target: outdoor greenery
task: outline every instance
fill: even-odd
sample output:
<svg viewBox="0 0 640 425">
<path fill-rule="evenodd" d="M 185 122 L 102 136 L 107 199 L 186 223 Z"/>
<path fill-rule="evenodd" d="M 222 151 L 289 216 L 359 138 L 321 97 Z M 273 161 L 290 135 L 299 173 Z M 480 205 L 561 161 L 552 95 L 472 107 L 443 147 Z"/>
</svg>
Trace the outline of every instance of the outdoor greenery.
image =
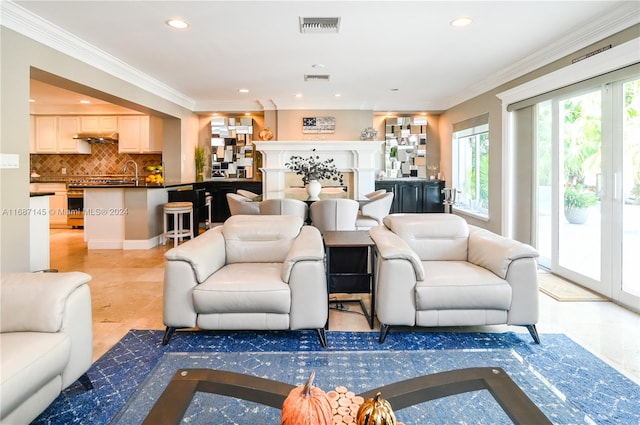
<svg viewBox="0 0 640 425">
<path fill-rule="evenodd" d="M 571 209 L 588 208 L 596 205 L 598 197 L 592 192 L 584 189 L 581 184 L 576 186 L 569 186 L 565 188 L 564 197 L 564 205 L 565 209 Z"/>
<path fill-rule="evenodd" d="M 328 180 L 337 181 L 341 186 L 343 183 L 343 175 L 338 171 L 333 158 L 331 158 L 321 161 L 319 155 L 313 155 L 309 157 L 304 157 L 295 155 L 290 158 L 289 162 L 285 163 L 286 167 L 297 174 L 302 176 L 303 184 L 307 185 L 310 180 Z"/>
</svg>

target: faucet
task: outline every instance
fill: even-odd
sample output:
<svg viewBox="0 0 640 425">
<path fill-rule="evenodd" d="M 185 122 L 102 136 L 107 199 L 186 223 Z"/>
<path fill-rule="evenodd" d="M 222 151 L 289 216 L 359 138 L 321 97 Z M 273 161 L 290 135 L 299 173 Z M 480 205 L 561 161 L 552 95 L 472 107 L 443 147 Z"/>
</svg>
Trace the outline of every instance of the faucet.
<svg viewBox="0 0 640 425">
<path fill-rule="evenodd" d="M 139 184 L 138 164 L 133 160 L 128 160 L 125 164 L 122 172 L 125 173 L 127 172 L 128 167 L 129 163 L 133 163 L 135 167 L 135 178 L 134 183 L 135 181 L 135 186 L 138 186 Z"/>
</svg>

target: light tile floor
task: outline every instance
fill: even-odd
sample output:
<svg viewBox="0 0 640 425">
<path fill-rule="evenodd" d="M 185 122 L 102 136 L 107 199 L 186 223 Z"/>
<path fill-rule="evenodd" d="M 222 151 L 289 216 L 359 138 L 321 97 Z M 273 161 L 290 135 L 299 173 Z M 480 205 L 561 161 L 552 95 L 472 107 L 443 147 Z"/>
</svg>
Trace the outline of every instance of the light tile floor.
<svg viewBox="0 0 640 425">
<path fill-rule="evenodd" d="M 52 229 L 50 234 L 51 258 L 51 267 L 63 271 L 84 271 L 93 277 L 90 286 L 92 292 L 94 343 L 94 361 L 99 358 L 131 329 L 164 329 L 162 318 L 162 297 L 164 254 L 173 244 L 146 250 L 87 250 L 82 230 Z M 611 302 L 559 302 L 540 292 L 540 320 L 537 326 L 540 333 L 561 333 L 565 334 L 640 385 L 640 316 Z M 355 331 L 369 331 L 370 327 L 357 304 L 346 304 L 350 312 L 330 310 L 330 330 Z M 480 330 L 495 332 L 513 331 L 528 334 L 525 328 L 502 325 L 463 329 L 468 332 Z M 377 322 L 374 330 L 380 330 Z"/>
</svg>

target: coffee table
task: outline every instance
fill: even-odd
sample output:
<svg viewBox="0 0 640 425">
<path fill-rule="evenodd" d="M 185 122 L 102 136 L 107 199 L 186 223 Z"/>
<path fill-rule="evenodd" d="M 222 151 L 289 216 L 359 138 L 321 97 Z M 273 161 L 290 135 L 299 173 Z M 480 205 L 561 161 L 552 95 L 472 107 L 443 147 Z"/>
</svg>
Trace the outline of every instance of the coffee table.
<svg viewBox="0 0 640 425">
<path fill-rule="evenodd" d="M 428 401 L 457 394 L 480 390 L 488 390 L 512 421 L 516 424 L 536 424 L 543 425 L 552 423 L 518 386 L 503 369 L 496 367 L 476 367 L 437 373 L 410 379 L 373 389 L 360 394 L 365 399 L 371 398 L 380 391 L 390 403 L 395 411 Z M 170 425 L 179 424 L 196 392 L 204 392 L 228 396 L 250 401 L 280 409 L 286 397 L 295 386 L 269 379 L 233 372 L 210 369 L 182 369 L 177 371 L 143 422 L 143 425 Z"/>
</svg>

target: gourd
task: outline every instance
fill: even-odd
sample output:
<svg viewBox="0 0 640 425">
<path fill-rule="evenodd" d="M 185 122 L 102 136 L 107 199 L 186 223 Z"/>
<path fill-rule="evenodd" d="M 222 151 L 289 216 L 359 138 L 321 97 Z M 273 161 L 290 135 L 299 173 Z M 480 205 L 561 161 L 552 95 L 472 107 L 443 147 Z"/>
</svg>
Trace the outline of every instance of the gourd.
<svg viewBox="0 0 640 425">
<path fill-rule="evenodd" d="M 374 398 L 364 401 L 358 410 L 356 418 L 356 425 L 396 425 L 396 419 L 390 404 L 387 400 L 381 398 L 381 394 L 379 391 Z"/>
<path fill-rule="evenodd" d="M 284 402 L 281 411 L 281 425 L 332 425 L 332 421 L 331 406 L 326 394 L 322 389 L 311 386 L 316 373 L 312 371 L 304 386 L 298 386 L 291 390 Z"/>
</svg>

